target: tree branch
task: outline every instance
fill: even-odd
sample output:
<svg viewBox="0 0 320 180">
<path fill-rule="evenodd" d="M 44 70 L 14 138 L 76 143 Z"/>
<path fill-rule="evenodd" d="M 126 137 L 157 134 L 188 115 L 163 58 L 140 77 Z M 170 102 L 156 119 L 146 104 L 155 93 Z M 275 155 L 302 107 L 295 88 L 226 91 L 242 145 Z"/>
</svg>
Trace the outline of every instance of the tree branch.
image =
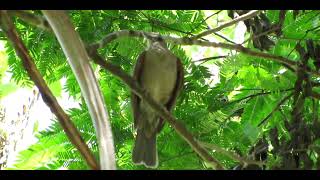
<svg viewBox="0 0 320 180">
<path fill-rule="evenodd" d="M 210 60 L 220 59 L 221 58 L 225 58 L 229 56 L 214 56 L 213 57 L 203 58 L 198 60 L 192 61 L 194 62 L 203 62 L 204 63 Z"/>
<path fill-rule="evenodd" d="M 225 43 L 216 43 L 207 41 L 195 40 L 185 37 L 181 38 L 177 38 L 169 36 L 160 36 L 168 42 L 183 45 L 196 45 L 210 47 L 215 47 L 228 49 L 232 50 L 256 57 L 258 57 L 272 60 L 273 61 L 279 63 L 283 65 L 287 68 L 291 70 L 296 71 L 296 62 L 287 58 L 280 56 L 270 54 L 261 52 L 254 51 L 248 48 L 246 48 L 240 45 L 229 44 Z M 92 48 L 101 48 L 112 41 L 118 38 L 123 37 L 135 37 L 146 38 L 144 37 L 153 38 L 159 38 L 159 35 L 154 33 L 149 33 L 141 31 L 123 30 L 119 30 L 121 31 L 114 32 L 107 35 L 101 40 L 99 42 L 91 44 Z M 22 20 L 24 20 L 38 27 L 43 27 L 38 24 L 42 20 L 27 20 L 30 19 L 37 19 L 37 16 L 31 18 L 33 14 L 29 14 L 29 18 L 24 18 L 21 16 Z M 311 69 L 307 69 L 309 73 L 310 71 L 313 75 L 320 76 L 320 72 Z M 46 24 L 45 22 L 41 24 Z"/>
<path fill-rule="evenodd" d="M 285 15 L 286 11 L 284 10 L 280 10 L 279 16 L 279 20 L 277 24 L 274 25 L 274 26 L 267 30 L 257 35 L 253 35 L 243 42 L 240 44 L 243 44 L 247 42 L 252 39 L 256 39 L 260 37 L 268 34 L 272 32 L 276 32 L 277 36 L 280 36 L 283 24 L 285 19 Z"/>
<path fill-rule="evenodd" d="M 293 92 L 283 98 L 270 113 L 258 124 L 258 127 L 265 123 L 272 115 L 273 113 L 279 109 L 281 105 L 287 101 L 288 99 L 292 97 L 294 93 Z"/>
<path fill-rule="evenodd" d="M 319 26 L 306 30 L 304 36 L 297 42 L 295 47 L 291 50 L 287 56 L 288 58 L 290 56 L 292 52 L 296 49 L 297 45 L 301 43 L 301 41 L 305 39 L 306 36 L 307 38 L 308 33 L 315 30 L 316 29 L 320 27 L 320 26 Z M 320 13 L 316 13 L 316 15 L 312 17 L 308 20 L 305 22 L 310 22 L 313 18 L 317 17 Z"/>
<path fill-rule="evenodd" d="M 256 39 L 262 36 L 266 35 L 279 29 L 281 27 L 277 26 L 275 26 L 257 35 L 254 35 L 254 34 L 246 40 L 241 43 L 241 44 L 245 44 L 247 42 L 252 39 Z"/>
<path fill-rule="evenodd" d="M 45 82 L 28 51 L 28 50 L 20 38 L 15 28 L 13 23 L 8 15 L 6 11 L 0 11 L 0 21 L 2 29 L 12 44 L 17 54 L 22 61 L 24 67 L 28 74 L 30 78 L 35 84 L 39 90 L 41 94 L 43 100 L 50 109 L 52 113 L 54 113 L 69 139 L 75 146 L 79 151 L 86 161 L 89 166 L 93 169 L 99 169 L 99 166 L 90 150 L 82 138 L 80 134 L 72 122 L 69 117 L 63 110 Z"/>
<path fill-rule="evenodd" d="M 52 32 L 52 30 L 48 22 L 44 17 L 30 13 L 20 10 L 11 10 L 7 13 L 11 16 L 16 16 L 20 18 L 20 19 L 33 25 L 41 29 Z"/>
<path fill-rule="evenodd" d="M 236 154 L 237 153 L 230 152 L 213 144 L 202 142 L 200 142 L 200 144 L 207 148 L 211 149 L 215 151 L 223 154 L 234 160 L 235 160 L 239 162 L 243 165 L 246 166 L 250 164 L 253 164 L 261 166 L 266 164 L 265 163 L 260 161 L 256 161 L 244 158 Z"/>
<path fill-rule="evenodd" d="M 220 169 L 224 169 L 224 167 L 215 159 L 198 143 L 190 132 L 186 128 L 183 124 L 174 117 L 171 114 L 164 106 L 158 104 L 150 95 L 150 94 L 140 87 L 140 85 L 130 76 L 125 73 L 121 68 L 106 61 L 100 56 L 95 48 L 88 48 L 88 53 L 95 63 L 99 65 L 110 72 L 117 77 L 121 79 L 124 83 L 128 85 L 132 91 L 145 101 L 164 119 L 173 127 L 176 131 L 192 148 L 195 152 L 199 154 L 202 159 L 211 164 L 213 168 Z"/>
<path fill-rule="evenodd" d="M 247 19 L 251 18 L 255 16 L 261 12 L 261 10 L 259 11 L 260 10 L 256 10 L 252 11 L 248 12 L 250 13 L 245 14 L 234 19 L 219 26 L 213 29 L 208 30 L 201 33 L 191 38 L 194 40 L 195 40 L 208 35 L 218 31 L 222 30 L 222 29 L 235 24 L 239 22 L 239 21 L 243 21 Z"/>
<path fill-rule="evenodd" d="M 228 105 L 242 101 L 249 98 L 253 98 L 261 95 L 267 95 L 272 93 L 281 92 L 285 92 L 294 90 L 294 88 L 290 88 L 288 89 L 277 91 L 262 92 L 254 94 L 252 94 L 237 100 L 231 101 L 225 105 Z"/>
<path fill-rule="evenodd" d="M 238 44 L 236 43 L 221 35 L 215 32 L 216 33 L 212 33 L 215 35 L 223 39 L 228 42 L 234 44 Z"/>
<path fill-rule="evenodd" d="M 207 20 L 215 15 L 216 15 L 222 12 L 224 10 L 221 10 L 217 11 L 217 12 L 210 15 L 200 22 L 199 25 L 200 25 L 207 21 Z"/>
<path fill-rule="evenodd" d="M 104 47 L 106 45 L 112 41 L 118 38 L 125 37 L 136 37 L 152 39 L 156 39 L 163 38 L 166 42 L 183 45 L 196 45 L 208 47 L 223 48 L 232 50 L 256 57 L 268 59 L 281 64 L 286 67 L 292 70 L 296 70 L 296 62 L 283 57 L 271 54 L 255 51 L 252 50 L 248 48 L 246 48 L 238 44 L 237 45 L 225 43 L 218 43 L 207 41 L 197 40 L 193 40 L 190 38 L 185 37 L 181 38 L 179 38 L 168 36 L 160 36 L 159 34 L 153 33 L 148 33 L 143 31 L 123 30 L 119 30 L 121 31 L 114 32 L 107 35 L 104 38 L 97 42 L 90 45 L 91 48 L 95 48 L 96 49 Z M 318 72 L 314 70 L 309 69 L 310 72 L 318 76 L 320 76 L 320 72 Z"/>
<path fill-rule="evenodd" d="M 89 57 L 83 44 L 81 39 L 75 30 L 72 23 L 67 15 L 64 11 L 43 11 L 44 14 L 52 28 L 65 54 L 73 72 L 80 86 L 81 92 L 84 98 L 89 110 L 90 115 L 93 121 L 97 136 L 99 148 L 100 158 L 100 163 L 101 169 L 116 169 L 114 148 L 111 127 L 108 114 L 106 108 L 104 100 L 97 81 L 91 66 L 89 62 Z"/>
</svg>

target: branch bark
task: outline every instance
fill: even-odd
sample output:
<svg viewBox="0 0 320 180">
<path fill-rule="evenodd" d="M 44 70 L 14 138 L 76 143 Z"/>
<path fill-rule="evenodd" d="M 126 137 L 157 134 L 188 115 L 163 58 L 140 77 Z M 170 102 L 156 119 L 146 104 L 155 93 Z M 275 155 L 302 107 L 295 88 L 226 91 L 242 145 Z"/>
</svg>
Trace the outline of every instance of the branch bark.
<svg viewBox="0 0 320 180">
<path fill-rule="evenodd" d="M 224 169 L 224 167 L 215 159 L 210 155 L 206 149 L 202 147 L 199 143 L 180 121 L 179 121 L 173 116 L 171 114 L 165 107 L 160 105 L 143 89 L 140 86 L 133 78 L 125 73 L 121 68 L 106 61 L 100 56 L 95 48 L 88 48 L 88 53 L 95 63 L 99 65 L 110 72 L 117 77 L 121 79 L 124 83 L 128 85 L 132 91 L 145 101 L 164 119 L 173 127 L 176 131 L 192 148 L 195 152 L 199 154 L 201 158 L 210 164 L 213 168 L 218 169 Z"/>
<path fill-rule="evenodd" d="M 20 18 L 20 19 L 33 25 L 41 29 L 46 30 L 52 32 L 52 30 L 48 22 L 44 17 L 37 15 L 29 13 L 25 11 L 19 10 L 12 10 L 8 11 L 8 14 L 12 16 L 16 16 Z"/>
<path fill-rule="evenodd" d="M 63 50 L 80 86 L 82 94 L 87 104 L 97 135 L 99 147 L 100 159 L 100 163 L 101 169 L 116 169 L 114 148 L 112 135 L 111 128 L 108 115 L 103 97 L 98 85 L 97 81 L 91 66 L 90 67 L 89 59 L 88 55 L 80 38 L 76 31 L 75 31 L 72 23 L 67 15 L 64 11 L 50 11 L 44 10 L 43 12 L 48 21 L 52 28 Z"/>
<path fill-rule="evenodd" d="M 198 40 L 193 40 L 192 38 L 182 37 L 184 38 L 179 38 L 168 36 L 160 36 L 159 34 L 153 33 L 148 33 L 143 31 L 123 30 L 119 30 L 121 31 L 114 32 L 107 35 L 104 38 L 97 42 L 90 45 L 91 48 L 95 48 L 96 49 L 101 48 L 105 46 L 112 41 L 118 38 L 125 37 L 135 37 L 152 39 L 163 38 L 166 42 L 183 45 L 197 45 L 207 47 L 211 47 L 228 49 L 232 50 L 256 57 L 268 59 L 281 64 L 289 69 L 296 71 L 296 62 L 287 58 L 285 58 L 281 56 L 265 53 L 252 50 L 248 48 L 246 48 L 238 44 L 218 43 L 206 41 Z M 314 70 L 309 70 L 310 72 L 315 75 L 320 76 L 320 73 Z"/>
<path fill-rule="evenodd" d="M 89 166 L 93 169 L 99 169 L 99 166 L 90 150 L 82 138 L 80 134 L 68 116 L 61 107 L 42 77 L 35 64 L 26 47 L 20 38 L 16 30 L 12 21 L 8 15 L 6 11 L 0 11 L 0 21 L 2 29 L 12 44 L 17 54 L 22 61 L 23 65 L 27 72 L 30 78 L 35 84 L 39 90 L 41 94 L 43 100 L 50 109 L 52 113 L 54 113 L 69 139 L 75 146 L 80 152 L 86 161 Z"/>
</svg>

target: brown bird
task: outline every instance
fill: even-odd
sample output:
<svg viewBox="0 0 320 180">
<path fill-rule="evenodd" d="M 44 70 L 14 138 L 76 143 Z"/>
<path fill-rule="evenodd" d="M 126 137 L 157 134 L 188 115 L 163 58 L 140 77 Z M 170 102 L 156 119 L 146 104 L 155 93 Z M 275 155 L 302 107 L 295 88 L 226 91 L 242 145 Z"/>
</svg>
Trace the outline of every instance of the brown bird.
<svg viewBox="0 0 320 180">
<path fill-rule="evenodd" d="M 175 105 L 176 100 L 183 86 L 183 67 L 179 58 L 170 52 L 163 40 L 151 42 L 148 48 L 143 52 L 139 56 L 135 67 L 133 77 L 154 99 L 154 100 L 163 105 L 170 111 L 172 110 Z M 134 126 L 137 131 L 137 134 L 132 157 L 133 163 L 138 164 L 143 164 L 147 167 L 152 168 L 156 168 L 158 165 L 158 154 L 156 146 L 156 135 L 160 132 L 164 125 L 164 120 L 149 106 L 147 102 L 142 101 L 139 97 L 132 92 L 131 97 L 132 106 L 134 118 Z"/>
</svg>

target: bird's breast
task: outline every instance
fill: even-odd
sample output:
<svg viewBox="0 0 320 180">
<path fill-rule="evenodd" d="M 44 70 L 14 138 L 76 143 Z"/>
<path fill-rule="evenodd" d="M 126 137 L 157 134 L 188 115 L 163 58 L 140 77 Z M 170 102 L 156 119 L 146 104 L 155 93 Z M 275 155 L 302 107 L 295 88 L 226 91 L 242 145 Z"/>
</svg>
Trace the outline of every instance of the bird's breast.
<svg viewBox="0 0 320 180">
<path fill-rule="evenodd" d="M 173 55 L 169 53 L 147 53 L 145 58 L 142 75 L 142 85 L 150 94 L 156 101 L 163 104 L 167 103 L 170 98 L 173 91 L 176 83 L 177 73 L 177 58 Z"/>
</svg>

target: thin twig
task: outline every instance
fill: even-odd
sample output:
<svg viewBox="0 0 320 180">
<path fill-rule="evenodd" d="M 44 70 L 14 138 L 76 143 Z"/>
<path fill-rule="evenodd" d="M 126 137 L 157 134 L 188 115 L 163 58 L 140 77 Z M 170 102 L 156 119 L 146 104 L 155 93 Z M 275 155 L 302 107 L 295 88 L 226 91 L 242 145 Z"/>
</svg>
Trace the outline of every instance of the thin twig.
<svg viewBox="0 0 320 180">
<path fill-rule="evenodd" d="M 304 35 L 301 39 L 301 40 L 298 41 L 295 47 L 291 50 L 287 56 L 288 58 L 290 56 L 292 52 L 296 49 L 297 45 L 300 44 L 303 39 L 304 41 L 304 39 L 308 34 L 310 32 L 320 27 L 320 26 L 319 26 L 306 30 Z M 312 21 L 310 20 L 318 16 L 320 13 L 317 13 L 316 15 L 312 17 L 307 21 L 306 22 Z"/>
<path fill-rule="evenodd" d="M 240 99 L 239 99 L 232 101 L 231 101 L 225 105 L 225 106 L 239 102 L 240 102 L 244 100 L 249 98 L 253 98 L 261 95 L 267 95 L 272 93 L 281 92 L 285 92 L 294 90 L 294 88 L 290 88 L 288 89 L 277 91 L 262 92 L 254 94 L 249 95 Z"/>
<path fill-rule="evenodd" d="M 110 72 L 114 75 L 122 80 L 125 84 L 129 86 L 132 91 L 145 101 L 164 119 L 173 127 L 176 131 L 192 148 L 195 152 L 199 154 L 202 159 L 211 164 L 213 168 L 220 169 L 224 169 L 224 167 L 214 158 L 196 141 L 192 134 L 188 131 L 184 125 L 173 116 L 171 114 L 164 106 L 158 104 L 145 90 L 141 88 L 139 84 L 130 76 L 119 67 L 108 62 L 100 56 L 95 48 L 88 48 L 88 53 L 95 63 L 99 65 Z"/>
<path fill-rule="evenodd" d="M 277 40 L 282 40 L 282 41 L 286 40 L 295 41 L 300 41 L 305 40 L 307 39 L 295 38 L 283 36 L 281 37 Z M 313 41 L 320 41 L 320 39 L 315 39 L 309 38 Z M 271 35 L 269 36 L 276 37 L 276 35 L 269 34 Z"/>
<path fill-rule="evenodd" d="M 239 162 L 243 165 L 246 166 L 252 164 L 258 165 L 260 166 L 265 165 L 265 162 L 251 160 L 246 158 L 244 158 L 240 156 L 233 152 L 225 150 L 224 149 L 213 144 L 202 142 L 200 142 L 200 144 L 207 148 L 208 148 L 215 151 L 219 153 L 221 153 L 229 157 L 230 158 Z"/>
<path fill-rule="evenodd" d="M 163 23 L 163 22 L 156 19 L 151 18 L 141 11 L 140 13 L 148 20 L 146 21 L 140 21 L 142 20 L 138 21 L 132 20 L 131 21 L 139 22 L 142 23 L 140 22 L 146 23 L 160 27 L 165 28 L 169 30 L 170 30 L 182 33 L 190 36 L 194 36 L 195 35 L 191 32 L 193 31 L 189 32 L 183 31 L 179 29 L 174 28 L 167 24 Z M 207 39 L 201 38 L 199 39 L 203 40 L 208 41 Z M 127 19 L 125 20 L 130 20 L 128 19 Z M 121 20 L 123 20 L 122 18 Z"/>
<path fill-rule="evenodd" d="M 215 32 L 216 33 L 212 33 L 215 35 L 225 40 L 230 43 L 234 44 L 238 44 L 236 43 L 221 35 Z"/>
<path fill-rule="evenodd" d="M 258 124 L 258 127 L 265 123 L 273 114 L 273 113 L 279 109 L 281 105 L 287 101 L 287 100 L 293 96 L 293 93 L 290 93 L 290 94 L 284 97 L 276 106 L 262 121 Z"/>
<path fill-rule="evenodd" d="M 247 42 L 252 39 L 256 39 L 262 36 L 269 34 L 271 32 L 275 31 L 279 29 L 279 26 L 275 26 L 275 27 L 269 29 L 257 35 L 253 35 L 243 42 L 240 44 L 245 44 Z"/>
<path fill-rule="evenodd" d="M 12 44 L 17 54 L 21 58 L 23 65 L 31 79 L 35 84 L 39 90 L 41 94 L 43 100 L 50 109 L 55 115 L 59 121 L 67 136 L 79 151 L 84 158 L 88 164 L 92 169 L 99 169 L 99 166 L 90 150 L 82 138 L 80 134 L 72 122 L 69 117 L 64 111 L 59 104 L 57 100 L 50 90 L 37 68 L 35 64 L 26 47 L 20 38 L 13 23 L 8 15 L 6 11 L 1 11 L 0 16 L 1 20 L 0 21 L 2 29 Z"/>
<path fill-rule="evenodd" d="M 243 42 L 240 44 L 243 44 L 247 42 L 252 39 L 256 39 L 262 36 L 269 34 L 271 32 L 278 31 L 276 30 L 281 30 L 284 20 L 285 16 L 284 17 L 285 13 L 281 12 L 280 12 L 279 16 L 279 20 L 278 24 L 277 24 L 273 27 L 257 35 L 253 35 Z"/>
<path fill-rule="evenodd" d="M 288 118 L 286 116 L 281 108 L 280 107 L 279 111 L 283 117 L 285 121 L 289 122 Z"/>
<path fill-rule="evenodd" d="M 200 22 L 199 25 L 200 25 L 207 21 L 207 20 L 215 15 L 216 15 L 222 12 L 224 10 L 221 10 L 217 11 L 217 12 L 210 15 Z"/>
<path fill-rule="evenodd" d="M 248 12 L 250 13 L 245 14 L 234 19 L 219 26 L 213 29 L 208 30 L 201 33 L 197 35 L 192 38 L 193 40 L 198 39 L 202 37 L 206 36 L 215 32 L 217 32 L 223 29 L 224 28 L 228 27 L 237 23 L 240 21 L 243 21 L 247 19 L 251 18 L 255 16 L 261 12 L 260 10 L 256 10 L 252 11 Z"/>
<path fill-rule="evenodd" d="M 206 62 L 210 60 L 215 60 L 216 59 L 225 58 L 229 56 L 212 56 L 214 57 L 203 58 L 198 60 L 192 61 L 195 62 Z"/>
<path fill-rule="evenodd" d="M 265 91 L 265 89 L 257 88 L 243 88 L 234 90 L 235 91 Z"/>
</svg>

